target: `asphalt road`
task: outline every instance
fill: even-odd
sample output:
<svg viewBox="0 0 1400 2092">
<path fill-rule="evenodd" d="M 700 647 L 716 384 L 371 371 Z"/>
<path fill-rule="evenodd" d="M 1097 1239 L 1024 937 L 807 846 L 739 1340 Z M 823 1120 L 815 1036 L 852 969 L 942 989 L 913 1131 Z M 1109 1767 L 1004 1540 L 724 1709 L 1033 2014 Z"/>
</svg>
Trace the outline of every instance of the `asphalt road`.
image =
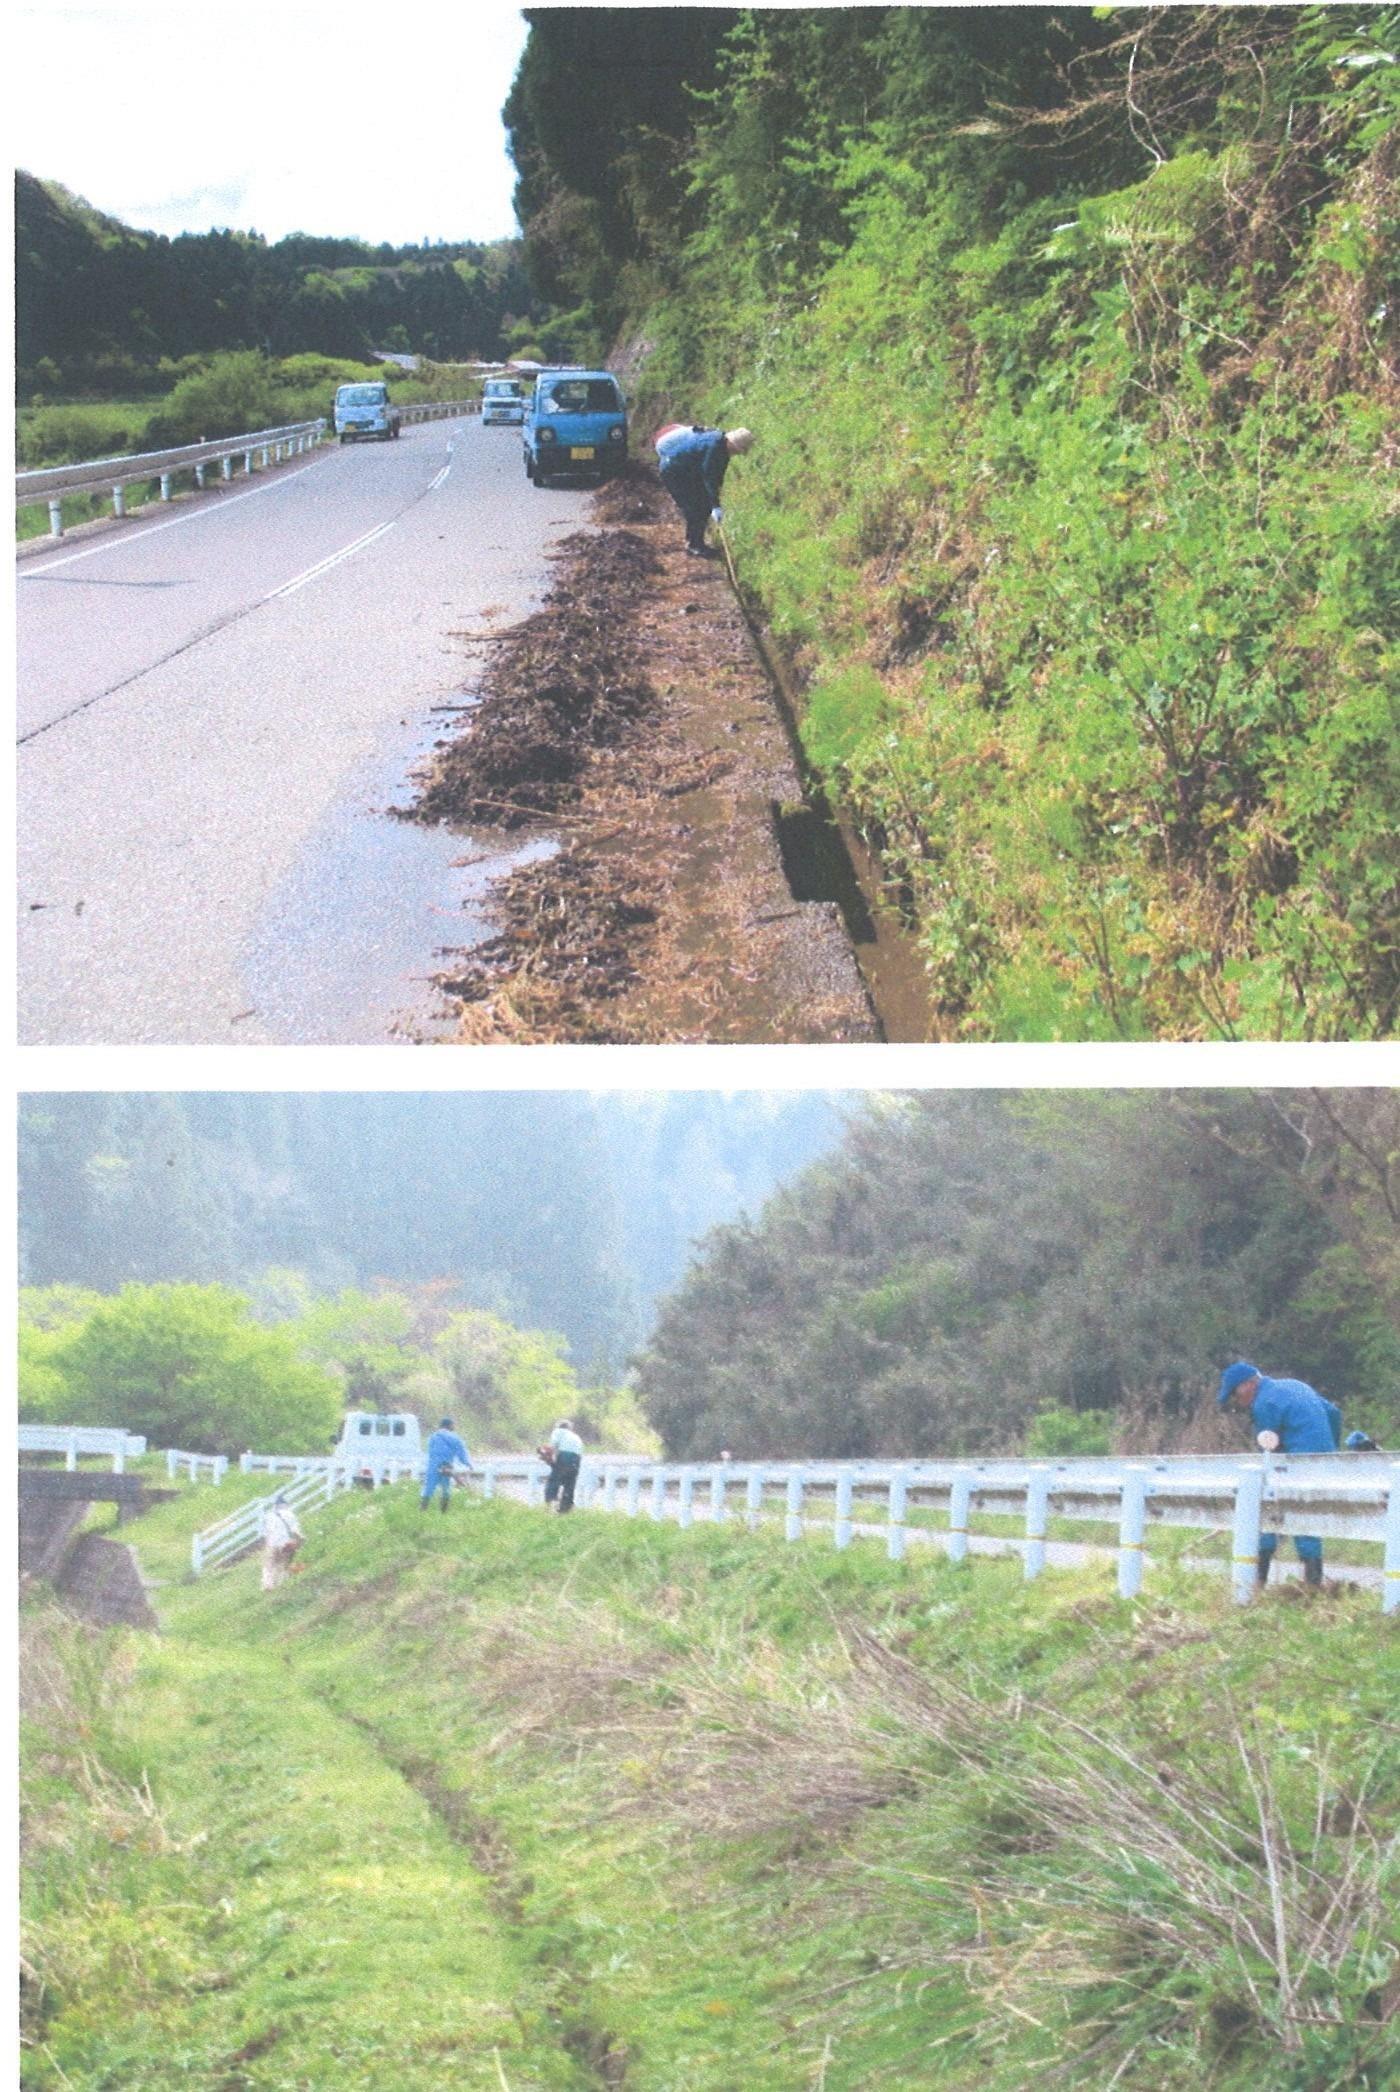
<svg viewBox="0 0 1400 2092">
<path fill-rule="evenodd" d="M 459 870 L 464 841 L 386 820 L 383 805 L 404 799 L 407 770 L 452 719 L 434 708 L 460 703 L 485 652 L 464 642 L 503 629 L 536 606 L 549 582 L 548 550 L 586 519 L 586 495 L 576 489 L 533 490 L 522 476 L 519 430 L 464 421 L 407 428 L 398 443 L 348 445 L 184 503 L 153 521 L 136 520 L 18 562 L 19 1039 L 23 1044 L 375 1041 L 422 1034 L 434 948 L 468 941 L 484 869 Z"/>
</svg>

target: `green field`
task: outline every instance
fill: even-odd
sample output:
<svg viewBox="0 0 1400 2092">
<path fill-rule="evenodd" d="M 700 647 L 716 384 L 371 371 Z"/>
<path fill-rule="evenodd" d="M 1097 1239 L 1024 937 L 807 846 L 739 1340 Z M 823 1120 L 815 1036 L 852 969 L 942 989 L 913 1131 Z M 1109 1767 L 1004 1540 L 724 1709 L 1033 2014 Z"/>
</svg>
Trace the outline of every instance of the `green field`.
<svg viewBox="0 0 1400 2092">
<path fill-rule="evenodd" d="M 189 1492 L 124 1529 L 159 1585 L 162 1637 L 73 1631 L 49 1601 L 25 1608 L 25 2087 L 168 2088 L 632 2087 L 634 2092 L 859 2092 L 886 2085 L 1019 2092 L 1030 2082 L 1148 2092 L 1340 2092 L 1400 2083 L 1395 1825 L 1400 1811 L 1400 1644 L 1370 1595 L 1274 1593 L 1242 1613 L 1212 1581 L 1160 1572 L 1142 1603 L 1121 1603 L 1102 1569 L 1022 1583 L 1016 1561 L 888 1563 L 874 1541 L 837 1554 L 826 1542 L 581 1515 L 566 1523 L 499 1500 L 423 1515 L 407 1489 L 343 1499 L 309 1518 L 304 1573 L 266 1597 L 251 1561 L 192 1585 L 182 1574 L 190 1529 L 232 1506 L 229 1490 Z"/>
</svg>

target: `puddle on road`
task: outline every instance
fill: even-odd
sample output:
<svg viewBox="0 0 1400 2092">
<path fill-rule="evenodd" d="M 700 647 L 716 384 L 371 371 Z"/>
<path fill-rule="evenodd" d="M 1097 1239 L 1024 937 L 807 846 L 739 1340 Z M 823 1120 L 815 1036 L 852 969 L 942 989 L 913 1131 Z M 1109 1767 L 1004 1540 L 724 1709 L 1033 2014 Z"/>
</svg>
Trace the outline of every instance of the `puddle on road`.
<svg viewBox="0 0 1400 2092">
<path fill-rule="evenodd" d="M 429 718 L 411 735 L 397 725 L 375 756 L 351 776 L 341 798 L 268 902 L 242 958 L 247 1000 L 261 1035 L 279 1044 L 421 1043 L 452 1038 L 457 1018 L 444 1008 L 431 982 L 444 953 L 466 949 L 490 936 L 490 884 L 507 872 L 557 853 L 558 841 L 548 836 L 497 847 L 464 834 L 394 818 L 389 809 L 411 803 L 410 773 L 442 738 L 447 721 Z"/>
</svg>

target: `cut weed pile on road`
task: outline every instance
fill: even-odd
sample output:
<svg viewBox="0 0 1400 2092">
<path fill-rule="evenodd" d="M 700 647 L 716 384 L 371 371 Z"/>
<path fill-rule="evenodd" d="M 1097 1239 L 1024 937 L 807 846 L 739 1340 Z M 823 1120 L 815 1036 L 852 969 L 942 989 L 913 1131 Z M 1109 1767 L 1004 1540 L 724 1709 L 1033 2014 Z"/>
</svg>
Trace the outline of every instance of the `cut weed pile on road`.
<svg viewBox="0 0 1400 2092">
<path fill-rule="evenodd" d="M 876 1546 L 785 1545 L 777 1529 L 677 1527 L 596 1514 L 560 1521 L 498 1499 L 424 1520 L 410 1488 L 336 1501 L 310 1527 L 304 1575 L 264 1601 L 254 1563 L 160 1593 L 163 1637 L 89 1634 L 41 1603 L 27 1611 L 25 2074 L 26 2092 L 216 2086 L 223 2092 L 435 2092 L 444 2083 L 491 2092 L 817 2092 L 1022 2092 L 1031 2084 L 1105 2092 L 1385 2092 L 1400 2070 L 1400 1937 L 1396 1929 L 1400 1644 L 1370 1599 L 1330 1590 L 1314 1605 L 1271 1593 L 1243 1612 L 1215 1585 L 1156 1569 L 1151 1595 L 1125 1603 L 1097 1570 L 1023 1584 L 1018 1563 L 888 1562 Z M 162 1566 L 208 1493 L 162 1507 L 126 1530 Z"/>
<path fill-rule="evenodd" d="M 564 541 L 561 574 L 541 610 L 504 638 L 487 666 L 484 692 L 463 735 L 438 751 L 413 810 L 414 819 L 479 829 L 543 826 L 562 837 L 558 854 L 517 871 L 495 888 L 500 933 L 439 978 L 439 987 L 460 1005 L 467 1040 L 845 1039 L 874 1036 L 874 1021 L 834 905 L 796 903 L 784 877 L 772 809 L 799 801 L 801 788 L 763 670 L 717 563 L 701 568 L 683 557 L 679 530 L 654 479 L 639 468 L 604 488 L 593 505 L 601 530 Z"/>
</svg>

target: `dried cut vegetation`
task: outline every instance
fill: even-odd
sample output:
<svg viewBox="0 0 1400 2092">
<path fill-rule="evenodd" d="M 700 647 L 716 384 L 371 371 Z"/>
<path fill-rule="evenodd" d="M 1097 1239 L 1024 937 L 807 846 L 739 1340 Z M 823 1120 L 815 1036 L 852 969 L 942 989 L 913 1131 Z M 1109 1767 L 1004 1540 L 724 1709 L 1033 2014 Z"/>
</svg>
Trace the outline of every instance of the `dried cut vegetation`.
<svg viewBox="0 0 1400 2092">
<path fill-rule="evenodd" d="M 437 985 L 460 1007 L 465 1041 L 656 1042 L 674 1038 L 869 1037 L 874 1025 L 841 929 L 826 915 L 793 907 L 769 819 L 769 805 L 799 790 L 785 739 L 739 611 L 715 567 L 698 572 L 682 555 L 679 528 L 653 475 L 637 465 L 594 497 L 600 532 L 566 539 L 563 572 L 542 610 L 504 638 L 488 666 L 485 693 L 462 737 L 438 751 L 413 811 L 414 819 L 557 831 L 558 852 L 512 872 L 493 889 L 499 932 L 443 971 Z"/>
</svg>

